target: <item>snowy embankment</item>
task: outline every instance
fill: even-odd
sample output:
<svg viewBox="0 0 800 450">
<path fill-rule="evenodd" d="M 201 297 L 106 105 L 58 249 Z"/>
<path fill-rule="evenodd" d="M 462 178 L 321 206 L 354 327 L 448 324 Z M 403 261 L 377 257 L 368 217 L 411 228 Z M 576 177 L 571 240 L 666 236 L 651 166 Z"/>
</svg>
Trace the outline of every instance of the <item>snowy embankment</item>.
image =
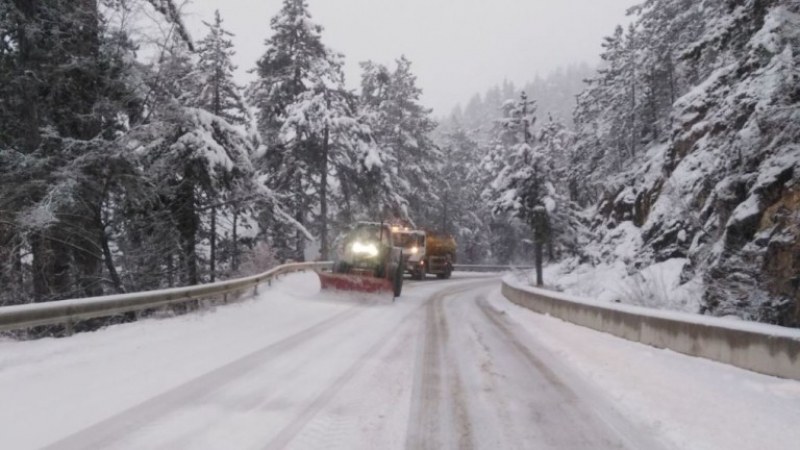
<svg viewBox="0 0 800 450">
<path fill-rule="evenodd" d="M 634 273 L 630 273 L 630 263 L 635 260 L 643 244 L 641 230 L 631 222 L 623 222 L 614 229 L 606 233 L 599 242 L 592 242 L 586 249 L 587 254 L 591 255 L 595 263 L 579 263 L 577 257 L 544 267 L 544 278 L 547 286 L 558 291 L 603 302 L 621 303 L 659 309 L 696 313 L 700 310 L 703 285 L 699 277 L 682 283 L 681 274 L 689 259 L 675 258 L 658 263 L 654 263 Z"/>
</svg>

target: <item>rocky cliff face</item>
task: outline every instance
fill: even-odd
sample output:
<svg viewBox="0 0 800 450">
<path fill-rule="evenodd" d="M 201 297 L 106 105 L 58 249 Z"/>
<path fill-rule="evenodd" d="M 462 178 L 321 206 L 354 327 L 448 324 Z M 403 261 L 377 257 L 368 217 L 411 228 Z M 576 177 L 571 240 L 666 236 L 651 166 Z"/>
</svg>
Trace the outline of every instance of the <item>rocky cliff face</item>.
<svg viewBox="0 0 800 450">
<path fill-rule="evenodd" d="M 759 1 L 705 2 L 730 5 L 721 14 L 703 20 L 701 37 L 684 50 L 697 53 L 708 70 L 691 89 L 675 101 L 670 117 L 672 124 L 669 137 L 649 143 L 646 151 L 620 175 L 614 189 L 605 192 L 597 209 L 595 228 L 602 236 L 623 221 L 631 221 L 641 232 L 641 245 L 628 265 L 630 272 L 673 258 L 688 258 L 680 279 L 684 282 L 700 278 L 704 284 L 701 312 L 717 315 L 737 315 L 743 318 L 790 326 L 800 326 L 800 17 L 796 1 Z"/>
</svg>

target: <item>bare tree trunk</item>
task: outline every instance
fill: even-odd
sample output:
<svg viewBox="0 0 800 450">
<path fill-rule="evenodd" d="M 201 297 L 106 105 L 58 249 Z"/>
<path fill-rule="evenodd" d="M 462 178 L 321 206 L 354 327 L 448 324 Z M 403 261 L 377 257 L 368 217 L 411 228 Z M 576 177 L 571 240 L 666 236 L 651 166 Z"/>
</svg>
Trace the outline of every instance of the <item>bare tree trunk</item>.
<svg viewBox="0 0 800 450">
<path fill-rule="evenodd" d="M 77 287 L 79 291 L 79 295 L 83 297 L 91 297 L 103 295 L 103 291 L 101 282 L 102 266 L 103 257 L 95 251 L 96 242 L 92 239 L 79 239 L 80 247 L 72 250 L 74 265 L 72 269 L 75 275 Z M 100 235 L 102 231 L 92 229 L 89 233 Z"/>
<path fill-rule="evenodd" d="M 329 140 L 330 138 L 328 126 L 324 131 L 321 160 L 322 164 L 320 176 L 320 208 L 321 222 L 320 239 L 321 241 L 320 256 L 323 261 L 327 261 L 329 254 L 328 227 L 328 209 L 327 196 L 328 190 Z"/>
<path fill-rule="evenodd" d="M 536 278 L 536 282 L 537 286 L 543 286 L 543 243 L 538 239 L 534 244 L 534 254 L 535 262 Z"/>
<path fill-rule="evenodd" d="M 548 230 L 546 213 L 543 205 L 539 208 L 541 209 L 534 212 L 533 226 L 534 238 L 534 257 L 537 281 L 536 279 L 537 286 L 543 286 L 543 250 L 545 242 L 549 241 L 549 230 Z"/>
<path fill-rule="evenodd" d="M 212 207 L 211 210 L 210 237 L 210 281 L 213 282 L 216 280 L 216 245 L 217 241 L 216 220 L 216 207 Z"/>
<path fill-rule="evenodd" d="M 101 225 L 101 230 L 100 240 L 102 247 L 105 265 L 114 286 L 114 290 L 118 293 L 124 293 L 125 291 L 121 280 L 113 262 L 113 256 L 110 250 L 108 237 L 105 231 L 105 227 Z"/>
<path fill-rule="evenodd" d="M 105 228 L 102 219 L 102 213 L 104 202 L 110 185 L 107 179 L 101 194 L 90 189 L 79 189 L 79 195 L 82 200 L 83 208 L 76 217 L 71 218 L 68 230 L 70 241 L 73 245 L 71 252 L 73 256 L 74 264 L 72 268 L 77 286 L 81 296 L 88 297 L 99 296 L 103 294 L 102 271 L 104 257 L 102 247 Z"/>
<path fill-rule="evenodd" d="M 233 272 L 237 272 L 239 265 L 238 240 L 238 209 L 234 203 L 233 211 L 232 238 L 231 268 Z"/>
<path fill-rule="evenodd" d="M 44 240 L 41 235 L 41 231 L 33 231 L 29 236 L 32 255 L 32 276 L 34 299 L 35 302 L 42 302 L 46 300 L 49 293 L 49 285 L 48 274 L 50 271 L 47 262 L 46 247 L 45 249 Z"/>
<path fill-rule="evenodd" d="M 199 284 L 199 276 L 196 246 L 196 229 L 186 229 L 183 234 L 183 253 L 185 260 L 186 281 L 188 285 L 195 285 Z"/>
<path fill-rule="evenodd" d="M 50 249 L 52 257 L 50 267 L 52 268 L 51 277 L 51 300 L 61 300 L 69 297 L 72 290 L 72 286 L 70 277 L 71 273 L 72 251 L 65 242 L 67 242 L 66 236 L 59 229 L 55 227 L 48 232 L 52 235 L 47 241 L 47 245 Z"/>
<path fill-rule="evenodd" d="M 349 223 L 353 221 L 352 207 L 351 203 L 350 184 L 344 180 L 340 178 L 340 183 L 344 202 L 344 206 L 343 211 L 345 215 L 344 217 L 347 223 Z"/>
<path fill-rule="evenodd" d="M 216 280 L 216 246 L 217 242 L 216 219 L 216 207 L 211 207 L 210 242 L 210 281 L 213 282 Z M 221 72 L 221 67 L 216 63 L 213 82 L 214 95 L 212 107 L 214 115 L 221 116 L 222 112 L 221 99 L 221 81 L 223 76 Z M 220 26 L 220 19 L 219 12 L 217 9 L 216 14 L 216 26 Z"/>
<path fill-rule="evenodd" d="M 636 89 L 636 84 L 635 80 L 631 80 L 631 91 L 629 119 L 630 133 L 630 155 L 631 157 L 635 156 L 636 148 L 636 138 L 635 115 Z"/>
<path fill-rule="evenodd" d="M 14 247 L 14 235 L 11 229 L 7 227 L 0 221 L 0 286 L 6 286 L 10 288 L 15 284 L 16 278 L 14 274 L 13 266 L 17 260 L 16 255 L 17 251 Z M 0 293 L 0 306 L 8 303 L 4 298 L 5 294 L 8 294 L 10 289 L 7 289 Z M 16 303 L 16 300 L 12 299 L 10 300 Z"/>
<path fill-rule="evenodd" d="M 631 68 L 631 79 L 630 118 L 629 124 L 631 133 L 630 154 L 631 157 L 635 156 L 636 150 L 636 97 L 637 93 L 636 88 L 636 71 L 635 62 L 632 57 Z"/>
<path fill-rule="evenodd" d="M 14 259 L 13 270 L 16 275 L 15 279 L 21 291 L 24 286 L 23 256 L 23 251 L 21 238 L 18 236 L 12 241 L 15 246 L 14 251 Z"/>
<path fill-rule="evenodd" d="M 305 235 L 298 229 L 295 236 L 295 261 L 302 262 L 305 260 Z M 305 212 L 306 206 L 301 199 L 296 206 L 295 215 L 295 219 L 299 225 L 305 226 Z M 302 192 L 302 181 L 301 176 L 298 172 L 295 177 L 295 189 L 298 194 Z"/>
<path fill-rule="evenodd" d="M 172 288 L 175 284 L 174 271 L 174 257 L 172 253 L 171 253 L 166 256 L 166 263 L 168 279 L 168 286 Z"/>
<path fill-rule="evenodd" d="M 199 226 L 199 220 L 197 216 L 194 180 L 195 176 L 193 167 L 185 167 L 184 172 L 184 178 L 178 186 L 173 212 L 175 219 L 181 247 L 180 255 L 183 281 L 189 285 L 197 285 L 199 281 L 196 246 L 196 242 Z"/>
</svg>

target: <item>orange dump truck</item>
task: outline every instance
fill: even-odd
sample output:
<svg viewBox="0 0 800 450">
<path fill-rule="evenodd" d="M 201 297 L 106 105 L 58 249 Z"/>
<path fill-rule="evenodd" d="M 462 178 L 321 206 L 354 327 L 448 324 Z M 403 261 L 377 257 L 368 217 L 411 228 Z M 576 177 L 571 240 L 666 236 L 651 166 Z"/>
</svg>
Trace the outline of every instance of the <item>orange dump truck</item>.
<svg viewBox="0 0 800 450">
<path fill-rule="evenodd" d="M 451 276 L 456 253 L 456 240 L 449 235 L 420 230 L 394 229 L 395 240 L 403 249 L 403 254 L 406 260 L 406 272 L 411 274 L 412 278 L 420 280 L 426 278 L 427 274 L 435 274 L 438 278 L 445 279 Z"/>
</svg>

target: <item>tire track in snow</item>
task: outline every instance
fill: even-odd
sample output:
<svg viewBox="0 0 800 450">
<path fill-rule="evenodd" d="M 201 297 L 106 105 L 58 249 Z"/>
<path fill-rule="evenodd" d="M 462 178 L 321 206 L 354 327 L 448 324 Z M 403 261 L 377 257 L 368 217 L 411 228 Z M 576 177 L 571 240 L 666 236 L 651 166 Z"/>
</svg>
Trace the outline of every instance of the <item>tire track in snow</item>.
<svg viewBox="0 0 800 450">
<path fill-rule="evenodd" d="M 542 349 L 533 350 L 522 342 L 502 313 L 490 307 L 485 294 L 477 298 L 475 305 L 487 320 L 504 339 L 503 340 L 514 353 L 531 366 L 534 372 L 540 374 L 551 390 L 547 394 L 560 400 L 557 410 L 536 412 L 547 432 L 555 442 L 556 447 L 563 447 L 566 441 L 572 447 L 587 448 L 642 449 L 664 449 L 664 444 L 657 441 L 634 425 L 615 410 L 607 400 L 577 379 L 570 379 L 557 373 L 565 370 L 560 363 Z M 564 423 L 569 423 L 570 427 L 561 427 L 556 419 Z"/>
<path fill-rule="evenodd" d="M 317 414 L 335 398 L 336 394 L 344 388 L 367 364 L 394 339 L 398 336 L 401 329 L 409 324 L 410 320 L 419 313 L 423 306 L 414 309 L 403 317 L 397 325 L 389 330 L 378 342 L 373 345 L 353 364 L 343 373 L 338 377 L 311 403 L 291 422 L 287 425 L 268 443 L 264 446 L 264 450 L 279 450 L 285 448 L 304 428 Z"/>
<path fill-rule="evenodd" d="M 314 325 L 194 379 L 109 418 L 48 445 L 43 449 L 71 449 L 106 448 L 139 430 L 148 424 L 155 422 L 191 401 L 208 397 L 223 386 L 243 377 L 255 370 L 275 357 L 289 351 L 363 313 L 366 309 L 354 306 Z"/>
<path fill-rule="evenodd" d="M 430 298 L 426 305 L 425 326 L 425 334 L 417 362 L 417 368 L 412 395 L 412 403 L 405 448 L 409 450 L 445 448 L 449 442 L 446 435 L 445 420 L 450 419 L 458 432 L 456 448 L 469 449 L 473 447 L 471 426 L 465 397 L 466 393 L 455 363 L 450 357 L 446 357 L 446 347 L 450 332 L 443 307 L 444 298 L 461 294 L 497 281 L 489 280 L 478 283 L 474 283 L 445 292 L 440 293 Z M 448 402 L 446 398 L 452 399 L 454 403 Z"/>
<path fill-rule="evenodd" d="M 442 447 L 439 437 L 440 433 L 442 413 L 441 397 L 440 393 L 442 382 L 441 378 L 440 335 L 439 323 L 436 312 L 436 304 L 440 299 L 430 299 L 426 306 L 425 323 L 425 329 L 422 352 L 417 364 L 419 368 L 415 378 L 410 419 L 410 428 L 407 436 L 406 449 L 417 449 L 438 448 Z"/>
<path fill-rule="evenodd" d="M 273 379 L 288 380 L 280 382 L 281 389 L 286 387 L 287 383 L 291 383 L 308 371 L 313 369 L 319 357 L 335 349 L 338 343 L 333 341 L 323 342 L 324 346 L 316 346 L 310 349 L 302 348 L 303 359 L 292 366 L 279 364 L 280 375 L 274 376 Z M 165 449 L 174 449 L 195 448 L 202 445 L 203 431 L 211 427 L 220 426 L 220 418 L 212 414 L 195 423 L 191 423 L 193 427 L 158 447 Z M 258 414 L 269 407 L 270 403 L 275 402 L 282 390 L 274 389 L 265 389 L 266 393 L 248 393 L 231 402 L 229 407 L 236 410 L 237 415 L 246 414 Z M 238 418 L 230 418 L 231 422 L 236 422 Z"/>
<path fill-rule="evenodd" d="M 436 312 L 441 331 L 439 342 L 439 351 L 444 363 L 442 373 L 447 376 L 444 378 L 449 386 L 449 398 L 453 403 L 448 406 L 449 418 L 458 434 L 457 444 L 458 450 L 471 450 L 474 446 L 469 411 L 464 386 L 457 363 L 452 352 L 448 351 L 448 345 L 450 341 L 450 331 L 444 310 L 444 299 L 440 299 L 436 304 Z"/>
<path fill-rule="evenodd" d="M 493 405 L 495 409 L 493 413 L 497 418 L 499 423 L 497 427 L 503 439 L 507 442 L 514 442 L 514 437 L 512 430 L 514 423 L 513 417 L 510 411 L 507 399 L 500 395 L 496 395 L 500 388 L 500 384 L 508 379 L 498 371 L 492 358 L 492 353 L 491 349 L 487 343 L 486 339 L 478 328 L 475 322 L 470 320 L 470 332 L 468 337 L 471 341 L 475 349 L 477 357 L 476 361 L 482 390 L 488 394 L 494 394 L 494 400 Z M 512 448 L 524 448 L 523 446 L 515 444 Z"/>
</svg>

